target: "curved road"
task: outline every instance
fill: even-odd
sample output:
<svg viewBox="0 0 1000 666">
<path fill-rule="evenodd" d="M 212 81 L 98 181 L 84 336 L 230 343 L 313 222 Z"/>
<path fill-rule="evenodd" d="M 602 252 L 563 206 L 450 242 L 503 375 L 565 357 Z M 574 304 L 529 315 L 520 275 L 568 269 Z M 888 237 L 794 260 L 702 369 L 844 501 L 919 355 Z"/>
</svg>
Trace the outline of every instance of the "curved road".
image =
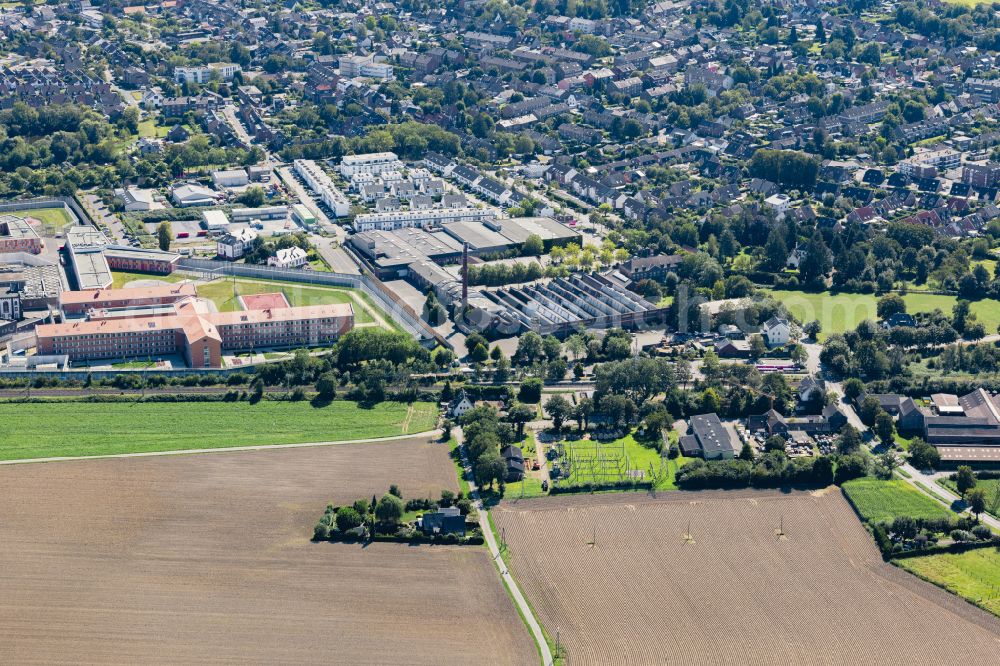
<svg viewBox="0 0 1000 666">
<path fill-rule="evenodd" d="M 456 427 L 451 431 L 459 443 L 463 467 L 470 489 L 474 505 L 479 515 L 479 522 L 482 533 L 503 581 L 532 634 L 541 655 L 543 666 L 551 666 L 554 662 L 552 654 L 539 623 L 534 615 L 533 611 L 521 592 L 516 582 L 505 565 L 489 522 L 488 513 L 481 500 L 478 489 L 471 472 L 471 467 L 467 459 L 463 441 L 461 428 Z"/>
</svg>

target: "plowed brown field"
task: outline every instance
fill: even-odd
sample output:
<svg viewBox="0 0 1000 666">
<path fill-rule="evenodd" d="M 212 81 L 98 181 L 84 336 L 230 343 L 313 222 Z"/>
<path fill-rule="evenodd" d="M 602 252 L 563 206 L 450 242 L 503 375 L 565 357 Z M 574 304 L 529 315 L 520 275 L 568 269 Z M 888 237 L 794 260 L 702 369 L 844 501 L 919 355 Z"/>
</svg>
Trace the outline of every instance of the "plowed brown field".
<svg viewBox="0 0 1000 666">
<path fill-rule="evenodd" d="M 410 440 L 327 447 L 22 465 L 0 467 L 0 663 L 281 663 L 408 664 L 535 663 L 538 653 L 499 581 L 485 547 L 310 544 L 311 529 L 327 504 L 385 492 L 389 483 L 398 483 L 405 497 L 436 495 L 444 488 L 459 490 L 446 446 Z"/>
<path fill-rule="evenodd" d="M 885 563 L 843 496 L 835 489 L 821 493 L 675 493 L 660 500 L 637 494 L 555 498 L 501 505 L 492 515 L 498 528 L 504 530 L 510 550 L 511 569 L 550 635 L 559 632 L 569 664 L 896 664 L 929 663 L 996 664 L 1000 641 L 1000 621 L 976 608 Z M 689 519 L 694 543 L 684 541 Z M 783 517 L 785 538 L 777 535 Z"/>
</svg>

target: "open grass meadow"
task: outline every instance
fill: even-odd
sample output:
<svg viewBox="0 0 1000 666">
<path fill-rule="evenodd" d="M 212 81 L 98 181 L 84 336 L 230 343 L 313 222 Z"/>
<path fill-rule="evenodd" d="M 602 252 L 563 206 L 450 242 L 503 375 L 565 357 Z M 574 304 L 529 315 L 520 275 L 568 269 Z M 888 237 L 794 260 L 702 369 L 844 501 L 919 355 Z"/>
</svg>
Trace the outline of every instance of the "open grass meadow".
<svg viewBox="0 0 1000 666">
<path fill-rule="evenodd" d="M 841 333 L 854 328 L 865 319 L 877 320 L 877 296 L 870 294 L 839 293 L 834 295 L 826 292 L 807 292 L 799 290 L 768 290 L 768 294 L 788 307 L 792 315 L 804 323 L 818 319 L 822 328 L 821 338 L 834 333 Z M 957 300 L 956 296 L 911 292 L 903 297 L 909 313 L 928 312 L 938 309 L 949 315 Z M 985 299 L 971 303 L 971 310 L 985 327 L 988 333 L 995 333 L 1000 322 L 1000 301 Z"/>
<path fill-rule="evenodd" d="M 898 479 L 885 481 L 873 478 L 862 478 L 845 482 L 842 487 L 851 502 L 866 521 L 872 523 L 888 522 L 899 516 L 909 516 L 915 518 L 934 518 L 951 517 L 952 513 L 945 507 L 925 496 L 902 480 Z"/>
<path fill-rule="evenodd" d="M 896 561 L 898 565 L 916 575 L 968 600 L 993 614 L 1000 616 L 1000 550 L 993 548 L 984 548 L 958 553 L 947 553 L 901 559 Z"/>
<path fill-rule="evenodd" d="M 324 407 L 314 407 L 308 402 L 265 401 L 254 404 L 243 402 L 96 402 L 67 401 L 0 403 L 0 421 L 5 425 L 0 437 L 0 459 L 7 460 L 67 456 L 85 456 L 225 447 L 368 439 L 422 432 L 434 429 L 437 419 L 437 407 L 430 403 L 381 403 L 369 408 L 348 401 L 336 401 Z"/>
</svg>

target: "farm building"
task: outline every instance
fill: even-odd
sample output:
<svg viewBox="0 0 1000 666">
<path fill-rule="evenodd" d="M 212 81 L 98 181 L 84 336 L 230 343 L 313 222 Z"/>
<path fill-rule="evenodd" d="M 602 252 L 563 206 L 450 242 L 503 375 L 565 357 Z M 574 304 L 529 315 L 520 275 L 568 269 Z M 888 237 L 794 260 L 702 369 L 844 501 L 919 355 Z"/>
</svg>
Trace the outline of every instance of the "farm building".
<svg viewBox="0 0 1000 666">
<path fill-rule="evenodd" d="M 983 388 L 960 397 L 940 394 L 933 396 L 933 407 L 929 410 L 925 408 L 907 409 L 907 424 L 911 429 L 922 420 L 924 439 L 937 448 L 942 460 L 950 463 L 996 461 L 1000 460 L 1000 399 Z"/>
<path fill-rule="evenodd" d="M 730 432 L 722 423 L 718 415 L 714 413 L 692 416 L 690 420 L 690 434 L 681 437 L 680 446 L 683 454 L 687 456 L 701 457 L 707 460 L 728 459 L 734 459 L 736 445 Z"/>
</svg>

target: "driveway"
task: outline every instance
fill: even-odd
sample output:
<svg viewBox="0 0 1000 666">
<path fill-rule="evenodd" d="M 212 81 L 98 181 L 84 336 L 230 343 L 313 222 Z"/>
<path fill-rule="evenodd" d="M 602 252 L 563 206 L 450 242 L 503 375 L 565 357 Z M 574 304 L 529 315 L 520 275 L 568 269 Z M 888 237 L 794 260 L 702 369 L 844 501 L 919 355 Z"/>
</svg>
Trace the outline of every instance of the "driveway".
<svg viewBox="0 0 1000 666">
<path fill-rule="evenodd" d="M 951 508 L 958 502 L 964 501 L 956 493 L 938 484 L 937 480 L 945 476 L 946 472 L 934 472 L 926 473 L 915 468 L 908 463 L 900 467 L 910 477 L 902 476 L 904 480 L 919 491 L 935 500 L 942 500 Z M 1000 521 L 985 513 L 980 516 L 980 522 L 987 525 L 995 530 L 1000 531 Z M 957 513 L 967 515 L 972 515 L 968 508 Z"/>
</svg>

